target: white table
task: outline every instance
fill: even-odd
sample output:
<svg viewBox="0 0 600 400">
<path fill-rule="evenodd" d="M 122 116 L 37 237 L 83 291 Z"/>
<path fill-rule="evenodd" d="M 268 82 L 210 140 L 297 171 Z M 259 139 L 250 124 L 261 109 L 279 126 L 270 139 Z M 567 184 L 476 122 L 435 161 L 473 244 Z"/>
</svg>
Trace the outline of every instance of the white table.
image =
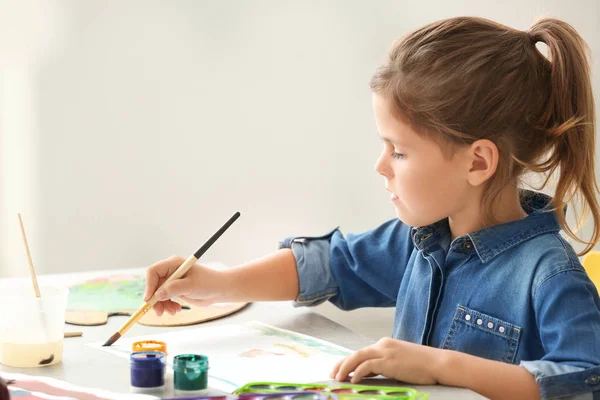
<svg viewBox="0 0 600 400">
<path fill-rule="evenodd" d="M 64 339 L 63 362 L 49 367 L 25 369 L 13 368 L 0 365 L 0 372 L 20 373 L 45 376 L 63 380 L 75 385 L 99 388 L 116 392 L 130 392 L 128 360 L 91 348 L 86 343 L 106 341 L 122 324 L 126 317 L 111 317 L 106 325 L 89 327 L 66 325 L 64 331 L 83 331 L 83 337 Z M 312 311 L 308 308 L 294 308 L 289 302 L 274 302 L 272 303 L 254 303 L 237 313 L 228 317 L 202 324 L 202 326 L 211 326 L 228 323 L 235 323 L 256 320 L 328 341 L 350 349 L 356 350 L 373 343 L 371 339 L 353 332 L 321 315 Z M 139 274 L 142 269 L 129 269 L 39 276 L 40 284 L 46 283 L 51 284 L 70 285 L 96 277 L 114 274 Z M 440 386 L 420 386 L 401 384 L 430 394 L 430 399 L 483 399 L 483 397 L 469 390 Z M 126 335 L 137 336 L 164 333 L 166 329 L 172 330 L 187 329 L 191 327 L 150 327 L 137 324 L 128 331 Z M 0 289 L 19 280 L 12 279 L 0 279 Z M 378 380 L 373 384 L 401 385 L 395 381 Z M 175 397 L 170 384 L 162 395 L 168 397 Z M 207 390 L 208 395 L 223 394 L 215 390 Z M 177 397 L 183 397 L 179 392 Z"/>
</svg>

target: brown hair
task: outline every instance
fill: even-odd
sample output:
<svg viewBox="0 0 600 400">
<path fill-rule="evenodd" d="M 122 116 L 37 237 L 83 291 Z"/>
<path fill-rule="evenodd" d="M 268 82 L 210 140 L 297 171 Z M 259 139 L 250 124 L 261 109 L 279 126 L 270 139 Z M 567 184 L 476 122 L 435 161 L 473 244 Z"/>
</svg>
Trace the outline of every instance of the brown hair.
<svg viewBox="0 0 600 400">
<path fill-rule="evenodd" d="M 406 117 L 416 130 L 448 145 L 469 145 L 480 139 L 490 139 L 499 149 L 499 163 L 494 177 L 488 181 L 483 201 L 486 210 L 490 210 L 494 199 L 507 184 L 518 184 L 520 175 L 528 171 L 548 174 L 539 189 L 546 186 L 553 173 L 558 171 L 559 175 L 552 206 L 563 229 L 574 239 L 587 245 L 581 254 L 589 252 L 600 239 L 600 207 L 595 194 L 599 192 L 594 170 L 595 134 L 595 112 L 585 43 L 572 26 L 556 19 L 541 19 L 527 31 L 520 31 L 486 19 L 471 17 L 459 17 L 432 23 L 413 32 L 392 46 L 386 63 L 378 69 L 371 81 L 371 89 L 391 100 L 397 112 Z M 563 210 L 575 197 L 583 211 L 578 216 L 578 224 L 592 214 L 594 225 L 591 240 L 580 239 L 567 224 Z M 544 42 L 548 47 L 548 58 L 538 51 L 536 42 Z"/>
</svg>

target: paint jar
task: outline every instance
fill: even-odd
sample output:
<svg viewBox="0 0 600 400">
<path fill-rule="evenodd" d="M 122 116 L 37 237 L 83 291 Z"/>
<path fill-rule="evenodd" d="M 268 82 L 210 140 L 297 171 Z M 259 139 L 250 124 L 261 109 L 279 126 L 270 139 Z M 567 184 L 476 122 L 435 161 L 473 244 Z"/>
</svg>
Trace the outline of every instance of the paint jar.
<svg viewBox="0 0 600 400">
<path fill-rule="evenodd" d="M 207 388 L 208 374 L 209 365 L 208 364 L 208 357 L 202 355 L 188 354 L 176 355 L 173 360 L 174 380 L 174 386 L 176 390 L 189 391 L 203 390 Z"/>
<path fill-rule="evenodd" d="M 40 286 L 40 298 L 36 297 L 33 286 L 30 281 L 15 284 L 11 283 L 10 287 L 3 285 L 0 289 L 0 363 L 7 366 L 24 368 L 48 366 L 61 362 L 63 353 L 63 346 L 65 315 L 69 290 L 65 287 L 45 285 Z"/>
<path fill-rule="evenodd" d="M 162 352 L 167 356 L 167 348 L 166 343 L 160 341 L 150 340 L 143 341 L 139 341 L 132 344 L 132 352 L 138 352 L 151 351 Z"/>
<path fill-rule="evenodd" d="M 135 352 L 130 355 L 130 374 L 132 391 L 140 393 L 150 393 L 162 390 L 165 384 L 165 354 L 161 352 Z"/>
</svg>

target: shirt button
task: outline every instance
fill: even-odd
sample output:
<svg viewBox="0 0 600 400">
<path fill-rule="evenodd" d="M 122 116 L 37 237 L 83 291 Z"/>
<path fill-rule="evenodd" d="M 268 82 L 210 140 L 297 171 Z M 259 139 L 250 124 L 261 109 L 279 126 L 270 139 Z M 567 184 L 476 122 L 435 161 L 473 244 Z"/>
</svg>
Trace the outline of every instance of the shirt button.
<svg viewBox="0 0 600 400">
<path fill-rule="evenodd" d="M 479 319 L 476 321 L 477 325 L 482 325 L 483 322 L 482 319 Z"/>
<path fill-rule="evenodd" d="M 469 321 L 471 320 L 471 315 L 467 314 L 465 317 L 466 320 Z"/>
<path fill-rule="evenodd" d="M 494 327 L 494 324 L 491 322 L 488 322 L 487 326 L 490 330 L 491 329 Z"/>
<path fill-rule="evenodd" d="M 592 386 L 597 385 L 600 381 L 600 377 L 597 375 L 592 375 L 585 379 L 585 383 Z"/>
<path fill-rule="evenodd" d="M 502 326 L 499 327 L 499 332 L 502 333 L 504 333 L 505 332 L 505 328 Z"/>
<path fill-rule="evenodd" d="M 422 242 L 428 239 L 433 235 L 431 234 L 426 234 L 420 238 L 420 242 Z"/>
<path fill-rule="evenodd" d="M 465 242 L 464 247 L 467 249 L 471 249 L 472 247 L 472 243 L 470 241 L 466 241 L 468 242 Z"/>
</svg>

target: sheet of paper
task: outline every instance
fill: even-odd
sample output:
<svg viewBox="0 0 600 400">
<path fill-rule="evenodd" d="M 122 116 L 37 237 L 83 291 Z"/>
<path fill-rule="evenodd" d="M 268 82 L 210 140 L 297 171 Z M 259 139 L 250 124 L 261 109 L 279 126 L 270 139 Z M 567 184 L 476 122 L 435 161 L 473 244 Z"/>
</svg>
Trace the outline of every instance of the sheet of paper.
<svg viewBox="0 0 600 400">
<path fill-rule="evenodd" d="M 223 325 L 204 328 L 195 328 L 148 336 L 122 338 L 110 347 L 103 347 L 101 342 L 88 344 L 93 347 L 128 359 L 131 352 L 131 343 L 142 340 L 158 340 L 166 343 L 168 354 L 167 361 L 169 366 L 166 370 L 172 373 L 173 357 L 180 354 L 201 354 L 209 357 L 209 387 L 227 392 L 231 392 L 247 383 L 259 381 L 302 383 L 310 383 L 329 379 L 329 374 L 337 361 L 353 352 L 350 350 L 322 340 L 255 321 L 246 323 Z"/>
<path fill-rule="evenodd" d="M 158 397 L 146 395 L 129 393 L 116 393 L 94 388 L 81 387 L 70 384 L 64 381 L 46 377 L 11 373 L 0 373 L 0 376 L 3 380 L 8 382 L 8 387 L 11 398 L 18 399 L 37 400 L 50 399 L 63 400 L 67 399 L 88 400 L 158 400 Z"/>
</svg>

